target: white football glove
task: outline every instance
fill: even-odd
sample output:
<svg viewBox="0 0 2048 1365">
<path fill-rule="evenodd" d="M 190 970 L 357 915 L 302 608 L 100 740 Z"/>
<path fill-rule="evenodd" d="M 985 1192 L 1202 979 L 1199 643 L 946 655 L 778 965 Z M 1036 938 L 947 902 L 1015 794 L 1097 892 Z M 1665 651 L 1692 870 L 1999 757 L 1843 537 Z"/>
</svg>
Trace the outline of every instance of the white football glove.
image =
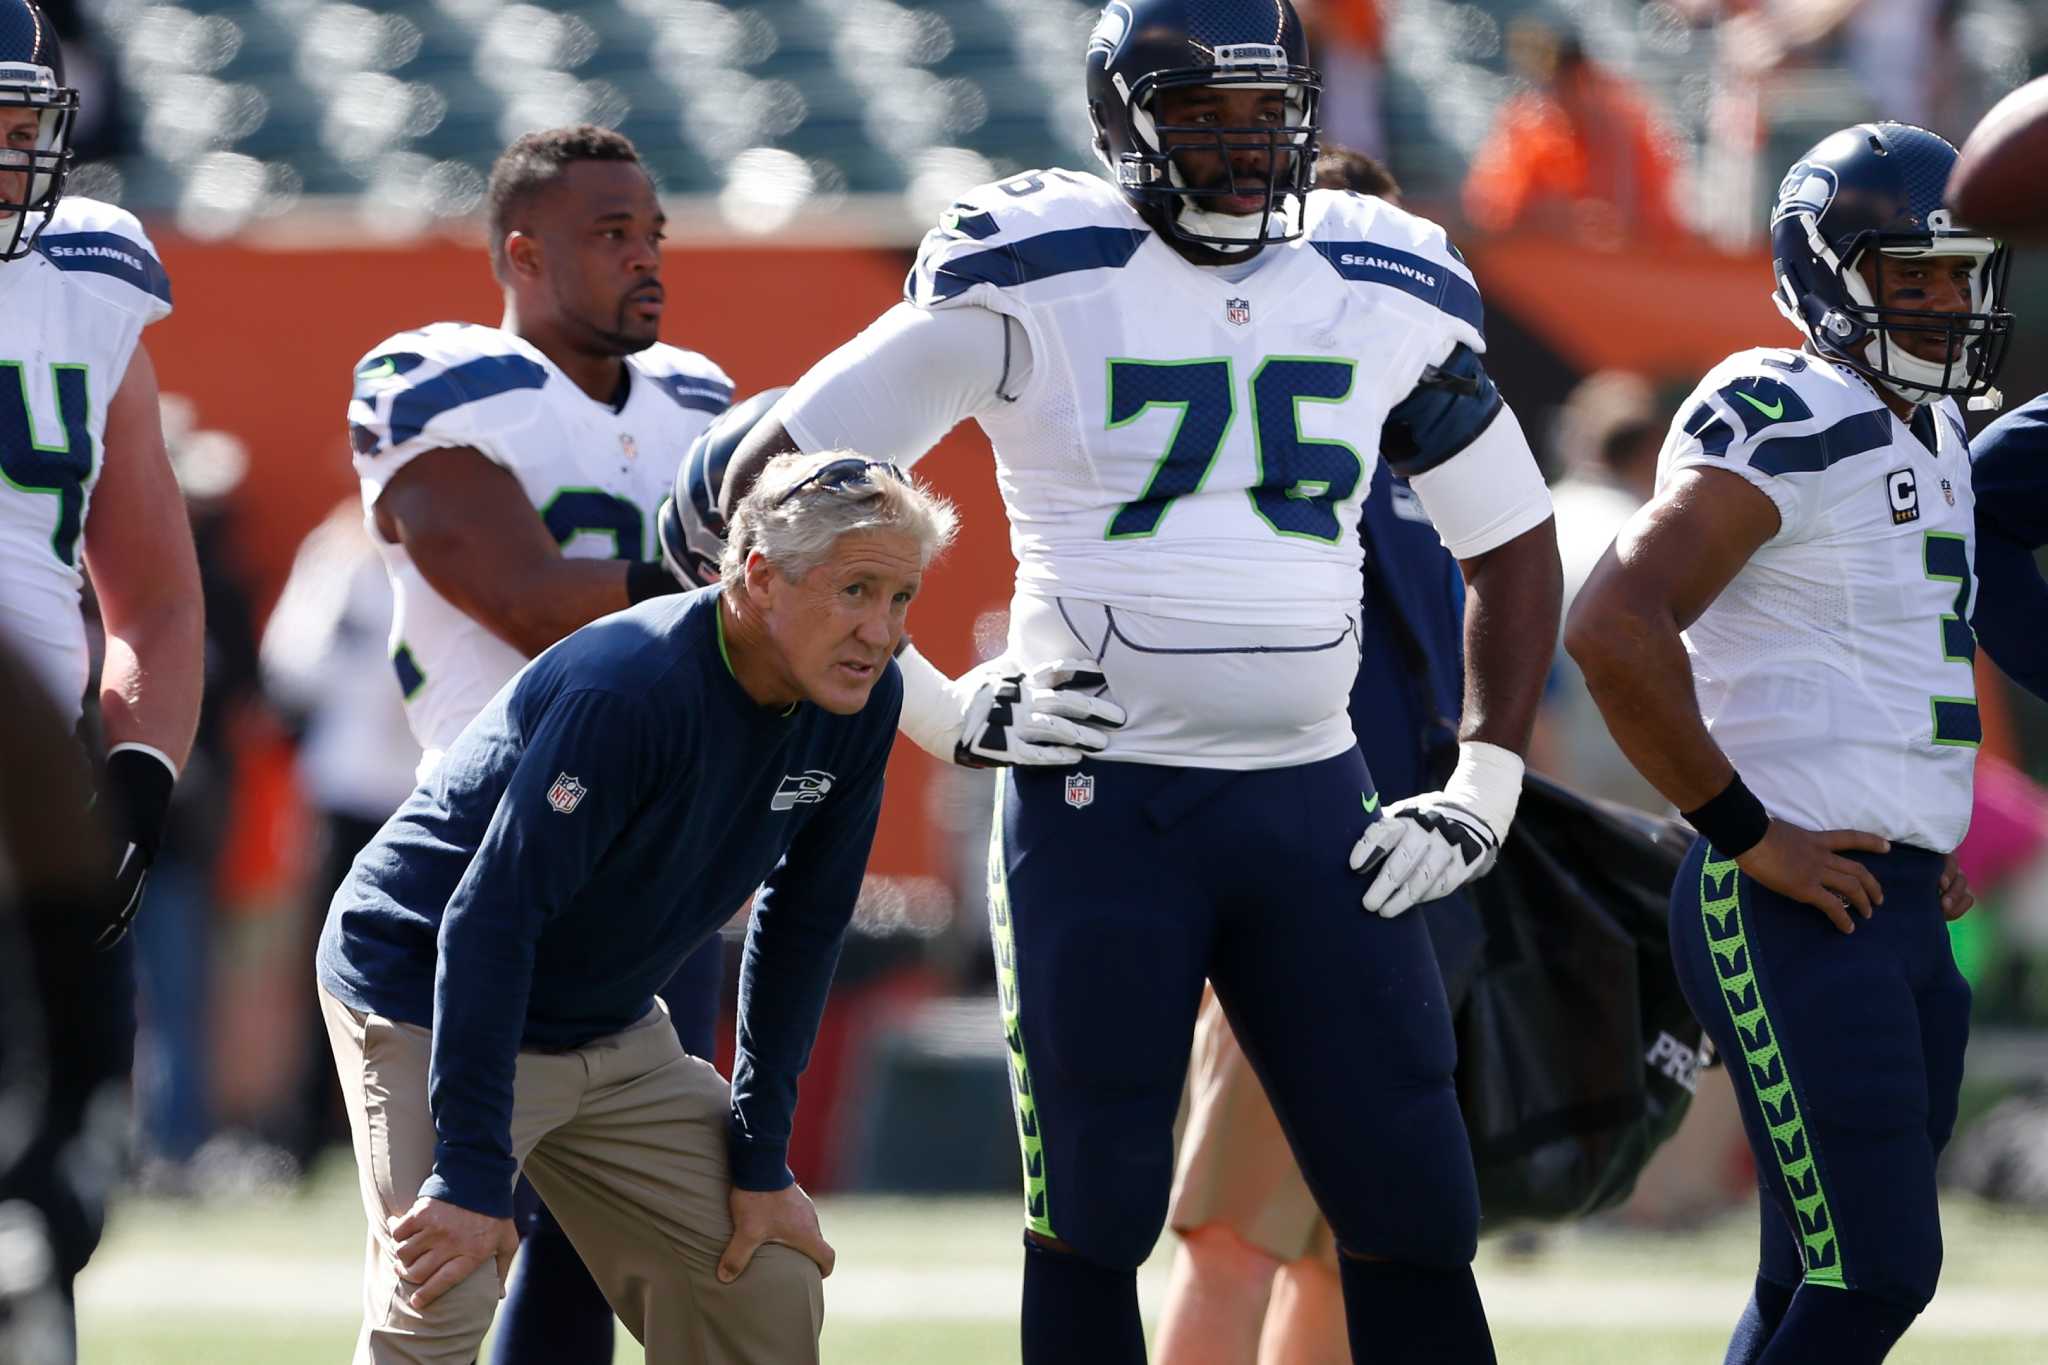
<svg viewBox="0 0 2048 1365">
<path fill-rule="evenodd" d="M 956 680 L 948 679 L 910 646 L 897 659 L 906 685 L 900 727 L 925 750 L 944 761 L 970 767 L 1068 765 L 1107 747 L 1109 732 L 1125 723 L 1126 713 L 1118 704 L 1089 693 L 1106 685 L 1098 664 L 1091 660 L 1057 661 L 1026 672 L 1003 658 L 986 662 Z"/>
<path fill-rule="evenodd" d="M 1524 764 L 1518 755 L 1487 743 L 1462 743 L 1458 765 L 1443 789 L 1391 803 L 1356 843 L 1349 856 L 1349 866 L 1369 882 L 1361 901 L 1365 910 L 1391 919 L 1413 906 L 1441 898 L 1492 870 L 1518 803 Z"/>
</svg>

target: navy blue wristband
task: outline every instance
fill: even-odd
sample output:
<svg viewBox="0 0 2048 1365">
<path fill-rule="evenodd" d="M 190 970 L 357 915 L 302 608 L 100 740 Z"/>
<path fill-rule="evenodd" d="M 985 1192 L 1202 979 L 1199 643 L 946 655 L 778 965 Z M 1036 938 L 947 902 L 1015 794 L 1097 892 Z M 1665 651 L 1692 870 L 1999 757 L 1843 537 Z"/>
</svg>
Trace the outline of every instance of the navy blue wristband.
<svg viewBox="0 0 2048 1365">
<path fill-rule="evenodd" d="M 1762 803 L 1746 786 L 1738 772 L 1720 793 L 1693 811 L 1682 812 L 1681 816 L 1724 857 L 1739 858 L 1763 839 L 1771 818 Z"/>
</svg>

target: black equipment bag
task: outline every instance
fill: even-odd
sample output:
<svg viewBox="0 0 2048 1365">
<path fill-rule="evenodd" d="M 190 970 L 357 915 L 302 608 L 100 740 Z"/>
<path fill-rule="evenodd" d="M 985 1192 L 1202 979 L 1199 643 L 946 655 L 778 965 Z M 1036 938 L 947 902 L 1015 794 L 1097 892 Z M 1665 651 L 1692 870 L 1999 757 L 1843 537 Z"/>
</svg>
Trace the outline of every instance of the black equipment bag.
<svg viewBox="0 0 2048 1365">
<path fill-rule="evenodd" d="M 1486 1229 L 1493 1232 L 1517 1222 L 1577 1219 L 1623 1201 L 1656 1148 L 1673 1134 L 1687 1109 L 1708 1044 L 1681 991 L 1668 949 L 1668 893 L 1693 834 L 1684 824 L 1583 797 L 1533 773 L 1527 776 L 1516 819 L 1493 872 L 1466 888 L 1485 930 L 1482 960 L 1457 1010 L 1458 1094 L 1473 1146 Z"/>
</svg>

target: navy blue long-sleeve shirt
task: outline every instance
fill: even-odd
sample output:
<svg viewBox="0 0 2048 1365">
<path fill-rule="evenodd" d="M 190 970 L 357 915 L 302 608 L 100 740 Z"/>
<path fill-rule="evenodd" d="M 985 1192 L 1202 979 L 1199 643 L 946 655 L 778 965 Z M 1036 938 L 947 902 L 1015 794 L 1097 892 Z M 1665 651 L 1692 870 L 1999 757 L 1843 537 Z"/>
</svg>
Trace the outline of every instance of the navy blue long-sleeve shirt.
<svg viewBox="0 0 2048 1365">
<path fill-rule="evenodd" d="M 2002 671 L 2038 696 L 2048 697 L 2048 590 L 2032 553 L 2048 543 L 2048 395 L 2042 395 L 2002 416 L 1970 442 L 1978 537 L 1978 601 L 1971 621 L 1979 640 Z"/>
<path fill-rule="evenodd" d="M 646 602 L 577 631 L 536 658 L 479 715 L 360 856 L 333 901 L 318 950 L 318 979 L 352 1008 L 432 1028 L 429 1099 L 437 1136 L 435 1169 L 419 1193 L 493 1216 L 508 1216 L 515 1174 L 509 1132 L 517 1051 L 577 1048 L 635 1023 L 686 956 L 713 934 L 759 886 L 744 955 L 729 1143 L 735 1184 L 767 1191 L 790 1184 L 786 1152 L 795 1097 L 869 855 L 901 701 L 901 675 L 889 667 L 859 714 L 839 717 L 804 702 L 786 709 L 757 706 L 730 673 L 719 628 L 719 588 Z"/>
</svg>

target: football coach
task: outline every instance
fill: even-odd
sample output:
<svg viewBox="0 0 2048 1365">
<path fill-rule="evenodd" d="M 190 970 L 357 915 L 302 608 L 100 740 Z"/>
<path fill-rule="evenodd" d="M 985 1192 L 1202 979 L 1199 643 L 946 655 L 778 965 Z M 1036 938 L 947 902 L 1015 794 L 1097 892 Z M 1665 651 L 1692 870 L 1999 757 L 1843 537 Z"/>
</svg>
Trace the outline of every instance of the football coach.
<svg viewBox="0 0 2048 1365">
<path fill-rule="evenodd" d="M 360 856 L 334 899 L 316 955 L 319 991 L 349 1115 L 369 1231 L 357 1365 L 470 1365 L 490 1324 L 514 1249 L 511 1194 L 522 1170 L 555 1214 L 620 1317 L 657 1365 L 816 1362 L 831 1250 L 785 1161 L 795 1097 L 870 851 L 902 695 L 893 656 L 924 570 L 955 532 L 952 507 L 887 464 L 837 451 L 777 461 L 735 515 L 718 586 L 650 600 L 582 628 L 536 658 L 482 712 Z M 681 1050 L 655 991 L 758 888 L 744 950 L 733 1082 Z"/>
</svg>

